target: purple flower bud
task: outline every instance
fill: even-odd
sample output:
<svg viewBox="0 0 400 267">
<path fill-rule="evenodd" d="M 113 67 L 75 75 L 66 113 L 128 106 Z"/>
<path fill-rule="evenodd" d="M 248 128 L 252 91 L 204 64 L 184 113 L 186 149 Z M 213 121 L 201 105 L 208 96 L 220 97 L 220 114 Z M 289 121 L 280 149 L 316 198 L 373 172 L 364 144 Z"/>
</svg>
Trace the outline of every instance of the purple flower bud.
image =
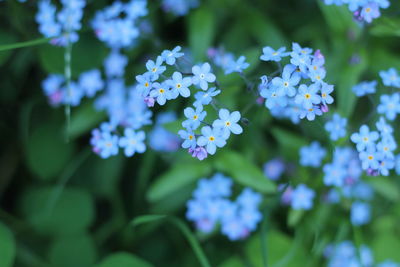
<svg viewBox="0 0 400 267">
<path fill-rule="evenodd" d="M 49 96 L 50 104 L 53 106 L 55 106 L 61 103 L 62 99 L 62 93 L 61 91 L 57 91 L 55 92 Z"/>
<path fill-rule="evenodd" d="M 378 170 L 375 170 L 371 168 L 368 168 L 366 171 L 367 175 L 372 176 L 378 176 L 379 174 Z"/>
<path fill-rule="evenodd" d="M 266 98 L 260 97 L 259 96 L 256 100 L 256 102 L 258 105 L 262 105 L 264 103 L 265 99 Z"/>
<path fill-rule="evenodd" d="M 205 147 L 196 147 L 195 149 L 189 148 L 188 151 L 192 156 L 192 157 L 196 157 L 200 160 L 202 160 L 206 158 L 207 158 L 207 151 L 203 148 Z"/>
<path fill-rule="evenodd" d="M 314 56 L 318 61 L 322 63 L 321 65 L 323 65 L 325 62 L 325 58 L 324 56 L 319 49 L 315 51 Z"/>
<path fill-rule="evenodd" d="M 329 111 L 329 107 L 326 105 L 321 105 L 320 110 L 321 108 L 321 111 L 325 113 Z"/>
<path fill-rule="evenodd" d="M 217 55 L 218 51 L 216 48 L 211 47 L 211 49 L 210 47 L 207 51 L 207 56 L 211 59 L 212 59 Z"/>
<path fill-rule="evenodd" d="M 145 96 L 144 101 L 147 105 L 149 107 L 153 107 L 155 103 L 155 99 L 152 97 L 146 97 Z"/>
</svg>

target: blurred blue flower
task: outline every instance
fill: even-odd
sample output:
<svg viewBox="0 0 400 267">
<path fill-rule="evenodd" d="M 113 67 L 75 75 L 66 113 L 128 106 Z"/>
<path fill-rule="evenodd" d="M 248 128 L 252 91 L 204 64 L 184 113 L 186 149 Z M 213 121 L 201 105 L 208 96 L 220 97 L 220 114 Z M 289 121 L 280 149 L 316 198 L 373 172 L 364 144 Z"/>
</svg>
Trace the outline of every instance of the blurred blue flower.
<svg viewBox="0 0 400 267">
<path fill-rule="evenodd" d="M 301 147 L 300 152 L 300 164 L 303 166 L 319 167 L 321 164 L 322 159 L 324 158 L 326 154 L 326 150 L 325 149 L 321 147 L 320 143 L 316 141 L 313 141 L 309 146 L 305 146 Z"/>
<path fill-rule="evenodd" d="M 372 94 L 376 92 L 376 89 L 377 81 L 374 80 L 369 82 L 367 81 L 362 82 L 352 87 L 352 90 L 357 97 L 361 97 L 366 95 L 368 94 Z"/>
<path fill-rule="evenodd" d="M 127 157 L 131 157 L 136 153 L 134 152 L 141 153 L 145 152 L 146 148 L 145 144 L 144 143 L 145 135 L 144 131 L 140 131 L 136 133 L 133 129 L 127 127 L 124 131 L 124 136 L 120 137 L 119 142 L 119 146 L 124 149 L 124 152 Z"/>
<path fill-rule="evenodd" d="M 366 224 L 370 221 L 370 208 L 369 204 L 362 202 L 354 202 L 351 207 L 351 223 L 354 225 L 358 226 Z"/>
<path fill-rule="evenodd" d="M 315 197 L 315 193 L 314 191 L 303 184 L 299 184 L 295 189 L 293 189 L 291 196 L 291 207 L 296 210 L 302 210 L 300 209 L 308 210 L 312 208 L 313 206 L 313 198 Z"/>
<path fill-rule="evenodd" d="M 325 126 L 326 132 L 327 130 L 330 134 L 330 139 L 334 141 L 338 140 L 340 138 L 344 137 L 346 134 L 347 118 L 342 118 L 339 114 L 335 113 L 332 117 L 332 120 L 326 122 Z"/>
</svg>

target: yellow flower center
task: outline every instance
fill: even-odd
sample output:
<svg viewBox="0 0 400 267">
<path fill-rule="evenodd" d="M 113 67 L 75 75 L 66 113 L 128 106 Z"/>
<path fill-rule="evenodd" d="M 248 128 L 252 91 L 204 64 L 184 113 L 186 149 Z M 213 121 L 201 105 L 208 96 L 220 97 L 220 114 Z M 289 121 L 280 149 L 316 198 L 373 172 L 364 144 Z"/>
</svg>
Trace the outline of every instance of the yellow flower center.
<svg viewBox="0 0 400 267">
<path fill-rule="evenodd" d="M 369 156 L 368 157 L 369 160 L 373 160 L 374 157 L 371 155 Z"/>
<path fill-rule="evenodd" d="M 193 117 L 194 120 L 197 120 L 198 118 L 197 114 L 196 116 L 195 114 Z"/>
<path fill-rule="evenodd" d="M 157 70 L 157 68 L 152 68 L 152 72 L 156 72 Z"/>
<path fill-rule="evenodd" d="M 209 138 L 210 141 L 214 141 L 215 139 L 215 137 L 211 136 Z"/>
<path fill-rule="evenodd" d="M 289 83 L 288 82 L 284 82 L 284 86 L 287 87 L 288 87 Z"/>
<path fill-rule="evenodd" d="M 193 135 L 189 135 L 188 139 L 189 137 L 189 140 L 193 140 Z"/>
<path fill-rule="evenodd" d="M 305 93 L 305 98 L 308 99 L 312 96 L 311 95 L 307 93 L 306 95 Z"/>
<path fill-rule="evenodd" d="M 366 142 L 369 140 L 367 139 L 369 138 L 365 137 L 362 139 Z"/>
<path fill-rule="evenodd" d="M 323 93 L 322 96 L 324 98 L 327 96 L 326 93 Z"/>
<path fill-rule="evenodd" d="M 144 85 L 146 86 L 144 87 L 146 87 L 150 86 L 149 85 L 148 81 L 147 83 L 146 81 Z"/>
<path fill-rule="evenodd" d="M 159 93 L 164 93 L 166 91 L 164 89 L 160 88 L 159 91 Z"/>
<path fill-rule="evenodd" d="M 230 126 L 232 124 L 228 121 L 224 124 L 226 124 L 226 126 Z"/>
<path fill-rule="evenodd" d="M 179 82 L 176 86 L 177 88 L 181 88 L 182 86 Z"/>
</svg>

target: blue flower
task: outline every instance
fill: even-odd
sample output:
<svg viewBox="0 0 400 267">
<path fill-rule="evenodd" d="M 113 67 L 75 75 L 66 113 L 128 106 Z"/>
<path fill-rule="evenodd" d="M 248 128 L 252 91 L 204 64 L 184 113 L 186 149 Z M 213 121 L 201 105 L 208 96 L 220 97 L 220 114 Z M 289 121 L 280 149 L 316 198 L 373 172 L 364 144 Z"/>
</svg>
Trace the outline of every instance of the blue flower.
<svg viewBox="0 0 400 267">
<path fill-rule="evenodd" d="M 382 139 L 379 143 L 378 142 L 376 147 L 379 152 L 384 156 L 387 158 L 389 158 L 393 159 L 394 157 L 393 151 L 397 148 L 397 145 L 395 141 L 391 138 L 382 138 Z"/>
<path fill-rule="evenodd" d="M 380 71 L 379 74 L 382 79 L 383 84 L 386 86 L 392 86 L 398 88 L 400 88 L 400 78 L 395 68 L 391 68 L 386 71 Z"/>
<path fill-rule="evenodd" d="M 299 82 L 301 78 L 299 74 L 295 72 L 295 66 L 289 64 L 285 66 L 283 70 L 282 77 L 276 77 L 272 80 L 272 84 L 277 87 L 283 89 L 286 94 L 290 97 L 294 96 L 296 94 L 296 90 L 294 86 L 296 86 Z"/>
<path fill-rule="evenodd" d="M 211 71 L 211 67 L 209 63 L 204 63 L 204 64 L 200 66 L 196 66 L 198 65 L 192 67 L 192 72 L 194 75 L 192 79 L 193 84 L 195 85 L 199 85 L 202 90 L 207 90 L 208 88 L 208 83 L 212 83 L 216 80 L 216 76 L 212 73 L 209 71 Z"/>
<path fill-rule="evenodd" d="M 119 52 L 119 50 L 114 49 L 108 56 L 104 61 L 104 66 L 106 74 L 109 77 L 121 77 L 123 76 L 125 72 L 125 68 L 128 62 L 128 58 Z"/>
<path fill-rule="evenodd" d="M 167 80 L 167 84 L 174 90 L 178 91 L 181 96 L 184 97 L 189 97 L 190 95 L 190 91 L 188 87 L 192 84 L 192 79 L 188 77 L 183 78 L 181 73 L 179 72 L 174 72 L 172 76 L 172 80 Z"/>
<path fill-rule="evenodd" d="M 142 75 L 137 75 L 136 78 L 138 84 L 136 87 L 136 88 L 144 98 L 146 96 L 149 94 L 150 90 L 152 87 L 152 83 L 154 80 L 152 79 L 152 75 L 149 73 L 145 73 Z"/>
<path fill-rule="evenodd" d="M 161 57 L 165 60 L 166 64 L 170 65 L 174 65 L 176 61 L 176 59 L 181 57 L 185 54 L 181 52 L 178 52 L 182 49 L 181 48 L 180 46 L 176 46 L 172 51 L 170 50 L 164 50 L 161 55 Z"/>
<path fill-rule="evenodd" d="M 178 96 L 176 91 L 172 91 L 169 87 L 165 82 L 161 83 L 161 84 L 156 82 L 152 84 L 153 89 L 150 92 L 150 97 L 156 98 L 158 104 L 163 105 L 165 104 L 167 100 L 175 99 Z"/>
<path fill-rule="evenodd" d="M 379 159 L 383 156 L 378 152 L 377 152 L 374 146 L 369 146 L 366 151 L 361 151 L 359 155 L 359 157 L 362 163 L 362 168 L 365 170 L 370 169 L 374 170 L 378 169 L 379 165 Z"/>
<path fill-rule="evenodd" d="M 342 118 L 339 114 L 335 113 L 332 118 L 333 119 L 329 121 L 325 124 L 325 128 L 330 134 L 330 139 L 334 141 L 338 140 L 340 138 L 344 137 L 346 134 L 347 118 Z"/>
<path fill-rule="evenodd" d="M 212 187 L 216 195 L 220 197 L 229 197 L 231 194 L 231 188 L 233 184 L 232 179 L 229 178 L 220 173 L 216 173 L 211 179 L 212 183 Z"/>
<path fill-rule="evenodd" d="M 328 164 L 324 165 L 323 169 L 324 173 L 324 177 L 323 180 L 325 185 L 329 186 L 333 186 L 342 187 L 344 184 L 347 173 L 345 169 L 341 166 L 338 164 L 329 163 L 331 164 Z"/>
<path fill-rule="evenodd" d="M 289 55 L 291 55 L 291 58 L 290 63 L 296 66 L 304 73 L 306 73 L 308 68 L 309 67 L 311 63 L 311 59 L 309 54 L 301 54 L 293 52 Z"/>
<path fill-rule="evenodd" d="M 371 23 L 373 19 L 380 17 L 380 13 L 378 4 L 377 3 L 369 2 L 362 8 L 360 15 L 366 22 Z"/>
<path fill-rule="evenodd" d="M 329 95 L 333 92 L 335 86 L 324 83 L 323 83 L 321 87 L 321 103 L 325 105 L 328 104 L 332 104 L 334 101 L 333 97 Z"/>
<path fill-rule="evenodd" d="M 351 141 L 356 144 L 358 152 L 359 151 L 360 152 L 371 146 L 375 146 L 374 142 L 379 138 L 379 136 L 378 132 L 374 131 L 370 131 L 368 126 L 363 124 L 360 128 L 360 132 L 358 133 L 353 133 L 351 136 Z"/>
<path fill-rule="evenodd" d="M 381 132 L 381 134 L 385 136 L 386 135 L 391 134 L 393 133 L 393 129 L 391 125 L 387 123 L 383 117 L 380 117 L 379 121 L 376 124 L 377 129 Z"/>
<path fill-rule="evenodd" d="M 368 94 L 372 94 L 376 92 L 376 89 L 377 81 L 374 80 L 369 82 L 367 81 L 362 82 L 352 87 L 352 90 L 357 97 L 361 97 L 366 95 Z"/>
<path fill-rule="evenodd" d="M 235 111 L 231 113 L 226 109 L 220 109 L 219 112 L 219 117 L 220 119 L 215 120 L 213 123 L 213 127 L 216 128 L 221 128 L 223 131 L 223 135 L 225 139 L 229 138 L 231 132 L 234 134 L 241 134 L 243 131 L 242 127 L 237 123 L 240 121 L 241 116 L 239 111 Z"/>
<path fill-rule="evenodd" d="M 144 131 L 140 131 L 136 133 L 133 129 L 129 128 L 124 129 L 124 136 L 120 138 L 119 143 L 120 148 L 124 148 L 124 152 L 127 157 L 131 157 L 136 153 L 134 152 L 141 153 L 145 152 L 146 148 L 145 144 L 144 143 L 145 135 Z"/>
<path fill-rule="evenodd" d="M 309 146 L 305 146 L 301 147 L 300 152 L 300 164 L 303 166 L 319 167 L 321 164 L 322 159 L 324 158 L 326 154 L 326 150 L 325 149 L 321 147 L 320 143 L 316 141 L 313 141 Z"/>
<path fill-rule="evenodd" d="M 285 163 L 280 159 L 278 158 L 274 158 L 276 159 L 273 159 L 264 164 L 263 169 L 264 173 L 266 177 L 272 180 L 279 180 L 284 172 L 286 167 Z"/>
<path fill-rule="evenodd" d="M 389 174 L 389 170 L 393 169 L 395 166 L 395 161 L 391 158 L 386 158 L 383 156 L 381 156 L 378 168 L 379 173 L 384 176 L 388 176 Z M 380 155 L 382 155 L 381 153 Z"/>
<path fill-rule="evenodd" d="M 377 108 L 377 112 L 380 114 L 384 114 L 389 120 L 393 120 L 397 117 L 397 113 L 400 113 L 400 95 L 399 93 L 395 93 L 391 95 L 381 95 L 380 99 L 381 101 Z"/>
<path fill-rule="evenodd" d="M 283 47 L 282 47 L 275 51 L 275 50 L 268 46 L 267 46 L 263 48 L 263 55 L 260 56 L 260 59 L 264 61 L 273 61 L 277 62 L 281 61 L 282 57 L 285 57 L 289 55 L 291 53 L 287 52 L 285 52 L 287 48 Z"/>
<path fill-rule="evenodd" d="M 78 106 L 84 96 L 84 92 L 82 88 L 76 83 L 71 81 L 69 89 L 65 84 L 65 87 L 63 89 L 64 93 L 63 94 L 63 103 L 65 104 L 69 104 L 72 106 Z"/>
<path fill-rule="evenodd" d="M 101 78 L 101 74 L 99 70 L 95 69 L 88 71 L 81 74 L 79 78 L 79 85 L 85 92 L 88 97 L 93 97 L 96 93 L 97 92 L 103 89 L 104 85 L 104 83 L 102 79 Z"/>
<path fill-rule="evenodd" d="M 244 208 L 239 211 L 239 218 L 240 218 L 242 222 L 244 227 L 249 231 L 253 231 L 256 230 L 257 225 L 262 219 L 262 215 L 260 211 L 258 209 L 254 208 L 250 208 L 248 209 Z"/>
<path fill-rule="evenodd" d="M 313 198 L 315 197 L 315 193 L 314 191 L 303 184 L 299 184 L 292 192 L 291 203 L 291 207 L 296 210 L 308 210 L 312 208 L 313 206 Z"/>
<path fill-rule="evenodd" d="M 211 103 L 213 97 L 217 95 L 221 92 L 221 90 L 217 90 L 215 89 L 217 88 L 213 87 L 208 90 L 209 91 L 204 92 L 204 91 L 197 92 L 194 96 L 196 100 L 193 104 L 196 107 L 204 105 L 207 105 Z"/>
<path fill-rule="evenodd" d="M 166 67 L 164 66 L 162 66 L 163 60 L 164 59 L 160 56 L 158 56 L 155 63 L 153 60 L 148 60 L 146 64 L 146 67 L 152 78 L 152 80 L 156 80 L 160 77 L 158 76 L 163 73 L 166 69 Z"/>
<path fill-rule="evenodd" d="M 311 85 L 307 87 L 307 85 L 303 84 L 302 83 L 299 87 L 299 91 L 295 98 L 295 102 L 302 105 L 304 109 L 308 109 L 313 107 L 313 104 L 319 104 L 321 101 L 321 97 L 317 94 L 320 86 L 316 84 L 311 84 Z"/>
<path fill-rule="evenodd" d="M 321 109 L 317 106 L 314 106 L 308 109 L 304 109 L 304 108 L 298 113 L 300 113 L 299 117 L 302 119 L 306 117 L 309 121 L 310 121 L 314 120 L 316 115 L 320 116 L 322 113 Z"/>
<path fill-rule="evenodd" d="M 182 147 L 186 149 L 189 148 L 195 149 L 193 148 L 195 148 L 197 144 L 195 135 L 191 129 L 186 129 L 188 130 L 179 130 L 178 134 L 179 134 L 182 139 L 184 139 L 184 142 L 182 143 Z"/>
<path fill-rule="evenodd" d="M 354 202 L 351 207 L 351 223 L 356 226 L 358 226 L 366 224 L 370 221 L 370 213 L 371 213 L 369 204 L 362 202 Z"/>
<path fill-rule="evenodd" d="M 96 141 L 94 145 L 96 150 L 97 148 L 98 150 L 98 154 L 103 158 L 107 158 L 118 154 L 119 147 L 118 146 L 118 136 L 114 135 L 109 132 L 101 132 L 100 136 L 99 137 Z"/>
<path fill-rule="evenodd" d="M 244 70 L 248 68 L 250 64 L 246 62 L 245 63 L 246 57 L 244 56 L 240 56 L 237 61 L 233 61 L 231 62 L 225 66 L 225 74 L 229 74 L 234 72 L 238 72 L 240 73 Z"/>
<path fill-rule="evenodd" d="M 221 128 L 212 128 L 208 126 L 204 126 L 201 130 L 202 136 L 198 137 L 197 144 L 200 146 L 205 146 L 207 151 L 209 154 L 214 155 L 218 146 L 220 148 L 226 145 L 226 139 L 222 136 L 223 133 Z"/>
<path fill-rule="evenodd" d="M 261 194 L 255 192 L 249 188 L 245 188 L 238 197 L 236 202 L 237 202 L 238 205 L 244 209 L 256 209 L 261 202 L 262 201 L 262 197 Z"/>
<path fill-rule="evenodd" d="M 196 110 L 190 107 L 184 109 L 184 114 L 187 119 L 188 117 L 188 119 L 182 122 L 182 126 L 186 128 L 190 128 L 194 130 L 198 128 L 204 119 L 207 114 L 206 111 L 203 111 L 203 107 L 201 106 L 200 106 L 196 108 Z"/>
<path fill-rule="evenodd" d="M 265 105 L 267 108 L 272 109 L 276 107 L 276 106 L 283 107 L 287 106 L 288 101 L 286 96 L 285 91 L 282 87 L 272 86 L 269 88 L 264 88 L 260 91 L 260 95 L 265 98 L 266 98 Z"/>
</svg>

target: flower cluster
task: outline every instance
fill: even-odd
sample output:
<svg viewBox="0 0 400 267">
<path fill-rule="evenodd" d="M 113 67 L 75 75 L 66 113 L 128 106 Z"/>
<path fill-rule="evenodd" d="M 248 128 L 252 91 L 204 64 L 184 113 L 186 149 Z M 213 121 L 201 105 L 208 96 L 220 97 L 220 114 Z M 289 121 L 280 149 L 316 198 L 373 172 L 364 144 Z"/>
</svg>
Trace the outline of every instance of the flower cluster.
<svg viewBox="0 0 400 267">
<path fill-rule="evenodd" d="M 170 78 L 164 75 L 167 70 L 167 65 L 173 65 L 177 67 L 176 60 L 185 55 L 181 52 L 181 47 L 178 46 L 172 50 L 166 50 L 154 61 L 149 59 L 146 64 L 147 72 L 141 75 L 135 76 L 138 83 L 136 87 L 141 94 L 148 106 L 151 107 L 156 103 L 163 106 L 167 101 L 175 99 L 179 96 L 187 98 L 192 94 L 191 89 L 196 88 L 200 90 L 194 94 L 195 101 L 192 107 L 184 108 L 184 114 L 186 118 L 182 123 L 184 129 L 177 132 L 183 140 L 182 147 L 188 150 L 192 156 L 202 160 L 209 154 L 214 155 L 218 146 L 218 148 L 224 147 L 231 133 L 236 134 L 241 134 L 243 130 L 239 123 L 241 116 L 239 112 L 235 111 L 231 113 L 226 109 L 218 109 L 219 118 L 210 123 L 205 122 L 205 118 L 207 113 L 204 109 L 205 106 L 211 104 L 214 96 L 218 95 L 221 91 L 216 89 L 216 87 L 210 87 L 210 84 L 214 84 L 216 80 L 216 76 L 212 73 L 210 63 L 199 64 L 192 67 L 191 73 L 183 73 L 175 70 Z"/>
<path fill-rule="evenodd" d="M 390 260 L 386 260 L 380 263 L 375 263 L 372 251 L 369 247 L 363 244 L 358 248 L 350 241 L 347 240 L 335 245 L 330 244 L 325 248 L 324 255 L 327 259 L 328 263 L 327 267 L 336 267 L 340 266 L 342 267 L 359 266 L 370 267 L 374 266 L 379 267 L 396 267 L 400 266 L 400 264 L 394 262 Z"/>
<path fill-rule="evenodd" d="M 39 30 L 46 38 L 53 38 L 50 44 L 56 45 L 65 46 L 69 43 L 74 43 L 78 41 L 79 37 L 76 31 L 80 30 L 82 26 L 81 24 L 81 20 L 83 16 L 83 9 L 86 4 L 85 0 L 60 0 L 63 6 L 62 10 L 57 13 L 57 9 L 55 5 L 51 4 L 50 0 L 41 0 L 38 4 L 38 12 L 36 15 L 36 20 L 39 25 Z"/>
<path fill-rule="evenodd" d="M 263 48 L 263 55 L 259 58 L 264 61 L 272 61 L 280 63 L 285 57 L 290 57 L 289 63 L 284 66 L 281 76 L 269 78 L 265 75 L 261 77 L 261 83 L 259 86 L 260 94 L 265 100 L 265 106 L 269 109 L 274 116 L 290 118 L 294 123 L 298 123 L 300 119 L 306 118 L 313 121 L 317 115 L 318 117 L 329 110 L 327 105 L 333 103 L 333 98 L 330 94 L 334 91 L 333 85 L 330 85 L 323 81 L 326 75 L 326 71 L 324 66 L 325 60 L 321 52 L 318 49 L 314 54 L 312 48 L 302 48 L 298 43 L 293 43 L 291 52 L 286 52 L 286 47 L 281 47 L 277 51 L 268 46 Z"/>
<path fill-rule="evenodd" d="M 236 199 L 234 202 L 228 198 L 232 195 L 232 180 L 217 172 L 211 179 L 200 179 L 197 187 L 193 193 L 193 198 L 187 202 L 187 210 L 186 217 L 191 221 L 195 222 L 196 227 L 200 232 L 209 233 L 214 230 L 217 224 L 221 224 L 221 232 L 228 237 L 232 241 L 246 238 L 251 232 L 256 230 L 257 224 L 262 220 L 262 215 L 258 209 L 258 207 L 261 202 L 262 198 L 261 194 L 255 192 L 248 188 L 245 188 Z"/>
<path fill-rule="evenodd" d="M 393 129 L 382 116 L 376 124 L 376 126 L 379 132 L 375 131 L 371 131 L 367 125 L 362 125 L 359 132 L 351 134 L 351 141 L 356 144 L 357 149 L 359 153 L 359 157 L 362 163 L 362 168 L 370 175 L 376 175 L 380 174 L 385 176 L 389 176 L 389 170 L 394 169 L 395 165 L 395 160 L 394 152 L 397 148 L 397 144 L 393 136 Z"/>
<path fill-rule="evenodd" d="M 42 83 L 42 87 L 46 96 L 47 96 L 51 105 L 56 106 L 63 104 L 68 104 L 72 106 L 78 106 L 84 96 L 90 98 L 94 97 L 97 92 L 104 89 L 104 81 L 102 80 L 101 73 L 98 69 L 93 69 L 80 74 L 78 81 L 71 81 L 69 88 L 67 88 L 66 81 L 64 76 L 59 74 L 50 74 Z"/>
<path fill-rule="evenodd" d="M 148 13 L 146 0 L 132 0 L 127 3 L 123 3 L 119 1 L 115 1 L 114 3 L 100 11 L 97 12 L 92 22 L 92 26 L 98 38 L 112 48 L 116 48 L 129 47 L 135 44 L 135 42 L 139 35 L 138 20 L 142 17 L 147 15 Z"/>
<path fill-rule="evenodd" d="M 165 12 L 169 12 L 177 16 L 182 16 L 186 15 L 189 11 L 190 9 L 195 8 L 199 5 L 199 1 L 197 0 L 163 0 L 162 3 L 162 7 Z"/>
<path fill-rule="evenodd" d="M 380 17 L 380 8 L 387 9 L 390 5 L 389 0 L 324 0 L 325 4 L 329 5 L 334 4 L 339 6 L 342 5 L 348 5 L 348 9 L 353 13 L 355 19 L 359 21 L 364 21 L 368 23 L 371 23 L 373 19 Z"/>
</svg>

